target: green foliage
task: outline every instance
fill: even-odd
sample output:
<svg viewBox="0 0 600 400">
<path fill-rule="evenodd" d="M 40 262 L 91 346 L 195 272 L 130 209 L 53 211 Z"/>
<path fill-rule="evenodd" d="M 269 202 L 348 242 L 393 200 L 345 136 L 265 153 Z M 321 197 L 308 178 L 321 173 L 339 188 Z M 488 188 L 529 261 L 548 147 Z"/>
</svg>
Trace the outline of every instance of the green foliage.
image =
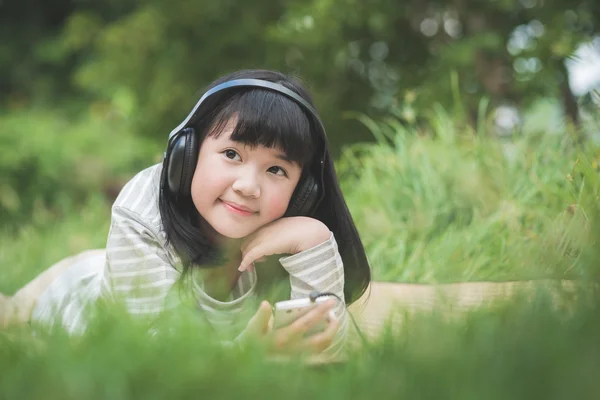
<svg viewBox="0 0 600 400">
<path fill-rule="evenodd" d="M 0 293 L 13 293 L 50 266 L 64 258 L 89 249 L 105 247 L 110 221 L 110 205 L 101 194 L 93 194 L 82 204 L 75 205 L 62 215 L 50 212 L 45 208 L 35 208 L 32 220 L 11 230 L 3 229 L 0 234 Z"/>
<path fill-rule="evenodd" d="M 580 302 L 570 315 L 552 311 L 546 297 L 541 293 L 530 305 L 509 304 L 470 314 L 464 320 L 449 322 L 435 315 L 424 315 L 408 320 L 400 337 L 386 337 L 353 356 L 344 364 L 312 367 L 302 366 L 299 360 L 277 361 L 267 356 L 261 347 L 253 344 L 243 349 L 219 346 L 219 339 L 197 320 L 175 318 L 170 321 L 170 329 L 161 329 L 148 336 L 145 325 L 134 322 L 117 310 L 99 314 L 84 337 L 69 338 L 59 332 L 39 332 L 34 337 L 25 330 L 0 331 L 0 397 L 8 399 L 62 399 L 66 398 L 111 399 L 143 398 L 148 399 L 204 397 L 217 398 L 247 397 L 251 398 L 328 399 L 414 398 L 449 399 L 532 399 L 594 398 L 600 388 L 596 376 L 600 351 L 597 338 L 600 331 L 597 306 Z"/>
<path fill-rule="evenodd" d="M 339 170 L 343 177 L 345 195 L 361 233 L 377 279 L 410 282 L 438 282 L 484 280 L 506 280 L 551 277 L 558 278 L 573 277 L 578 273 L 572 253 L 564 254 L 572 245 L 570 235 L 578 235 L 585 218 L 580 212 L 567 211 L 568 205 L 577 203 L 577 195 L 569 180 L 577 155 L 565 135 L 526 135 L 504 143 L 486 135 L 482 124 L 479 135 L 439 107 L 434 107 L 429 116 L 429 128 L 405 127 L 393 118 L 377 124 L 365 116 L 357 117 L 368 126 L 377 140 L 376 144 L 357 144 L 346 148 L 339 163 Z"/>
<path fill-rule="evenodd" d="M 4 230 L 11 230 L 21 223 L 43 219 L 46 212 L 67 214 L 84 202 L 91 194 L 102 190 L 116 181 L 129 178 L 132 171 L 150 163 L 161 151 L 152 144 L 127 132 L 122 120 L 114 115 L 118 112 L 95 103 L 86 117 L 73 117 L 61 109 L 24 111 L 0 116 L 0 221 Z"/>
<path fill-rule="evenodd" d="M 592 1 L 528 1 L 512 0 L 485 2 L 475 1 L 457 2 L 445 0 L 396 2 L 385 0 L 371 2 L 314 0 L 292 2 L 283 19 L 283 26 L 272 30 L 273 35 L 288 52 L 294 54 L 292 65 L 320 83 L 327 85 L 329 92 L 342 93 L 343 110 L 354 109 L 372 114 L 374 110 L 395 110 L 402 107 L 402 95 L 411 89 L 417 97 L 417 108 L 426 109 L 434 102 L 441 102 L 447 109 L 453 102 L 452 89 L 447 78 L 453 70 L 459 74 L 460 87 L 468 110 L 475 112 L 478 100 L 483 96 L 491 98 L 495 104 L 508 101 L 521 105 L 529 104 L 541 96 L 564 97 L 569 93 L 563 62 L 581 41 L 589 39 L 599 30 L 598 6 Z M 356 76 L 373 90 L 362 89 L 359 82 L 352 82 Z M 332 69 L 338 69 L 326 79 L 318 79 Z"/>
<path fill-rule="evenodd" d="M 144 136 L 164 138 L 168 132 L 182 120 L 196 100 L 200 90 L 219 75 L 228 71 L 264 65 L 263 26 L 275 23 L 278 13 L 279 6 L 271 2 L 238 4 L 232 2 L 188 1 L 167 2 L 151 0 L 131 11 L 105 23 L 93 36 L 88 35 L 90 23 L 81 23 L 81 20 L 94 20 L 95 15 L 88 12 L 72 14 L 60 40 L 67 43 L 76 43 L 83 37 L 89 37 L 90 41 L 81 49 L 91 54 L 83 59 L 74 73 L 74 81 L 79 88 L 110 103 L 118 102 L 125 96 L 129 104 L 127 116 L 134 119 L 136 132 Z"/>
<path fill-rule="evenodd" d="M 456 101 L 448 76 L 456 72 L 466 112 L 474 116 L 480 98 L 486 95 L 494 106 L 507 101 L 520 105 L 527 105 L 541 96 L 560 97 L 569 105 L 566 111 L 575 119 L 577 105 L 571 97 L 563 62 L 581 42 L 599 33 L 598 6 L 591 0 L 565 1 L 510 0 L 489 2 L 471 1 L 458 3 L 445 0 L 400 2 L 385 0 L 366 2 L 347 0 L 220 2 L 180 0 L 176 1 L 154 0 L 143 2 L 57 2 L 38 8 L 16 4 L 0 5 L 0 75 L 1 106 L 16 110 L 34 104 L 51 104 L 58 99 L 94 99 L 119 106 L 131 120 L 131 130 L 138 135 L 162 138 L 183 118 L 205 85 L 220 75 L 237 69 L 263 67 L 299 74 L 309 82 L 336 151 L 344 144 L 368 138 L 368 133 L 360 125 L 340 119 L 341 111 L 354 110 L 371 114 L 398 112 L 404 108 L 405 96 L 409 92 L 417 109 L 426 109 L 435 101 L 449 108 Z"/>
</svg>

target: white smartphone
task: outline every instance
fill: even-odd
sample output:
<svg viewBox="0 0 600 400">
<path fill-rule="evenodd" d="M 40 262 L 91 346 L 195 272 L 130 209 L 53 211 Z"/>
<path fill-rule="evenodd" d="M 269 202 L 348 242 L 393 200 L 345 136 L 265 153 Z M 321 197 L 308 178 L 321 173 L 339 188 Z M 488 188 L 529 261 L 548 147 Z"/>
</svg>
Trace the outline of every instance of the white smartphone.
<svg viewBox="0 0 600 400">
<path fill-rule="evenodd" d="M 319 305 L 327 301 L 329 299 L 334 297 L 331 296 L 318 297 L 313 303 L 309 298 L 305 298 L 282 301 L 275 303 L 273 310 L 274 321 L 273 328 L 276 329 L 287 326 Z M 311 327 L 305 334 L 307 336 L 324 331 L 327 326 L 327 318 L 334 319 L 336 318 L 332 309 L 327 316 Z"/>
</svg>

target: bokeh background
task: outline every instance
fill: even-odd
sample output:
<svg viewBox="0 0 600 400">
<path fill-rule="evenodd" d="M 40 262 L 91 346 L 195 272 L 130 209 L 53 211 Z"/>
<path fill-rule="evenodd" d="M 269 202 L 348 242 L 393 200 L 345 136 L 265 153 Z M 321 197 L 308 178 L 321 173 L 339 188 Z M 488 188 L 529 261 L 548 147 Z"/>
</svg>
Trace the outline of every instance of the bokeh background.
<svg viewBox="0 0 600 400">
<path fill-rule="evenodd" d="M 185 117 L 208 83 L 222 74 L 244 68 L 269 68 L 299 75 L 311 89 L 339 161 L 338 168 L 378 278 L 404 281 L 459 280 L 490 277 L 511 278 L 510 274 L 466 273 L 424 263 L 423 248 L 450 229 L 472 229 L 478 220 L 501 212 L 518 222 L 510 226 L 521 234 L 538 235 L 541 218 L 527 215 L 543 212 L 548 219 L 576 201 L 566 192 L 549 196 L 564 180 L 576 158 L 564 155 L 577 146 L 597 141 L 597 89 L 600 84 L 600 2 L 548 0 L 357 1 L 349 0 L 218 2 L 200 0 L 12 1 L 0 1 L 0 223 L 2 239 L 0 258 L 2 266 L 0 290 L 10 292 L 52 262 L 85 248 L 103 246 L 109 219 L 109 207 L 122 185 L 141 169 L 160 161 L 168 132 Z M 476 249 L 459 256 L 461 261 L 478 257 Z M 534 194 L 522 192 L 542 181 L 550 186 L 538 187 Z"/>
<path fill-rule="evenodd" d="M 299 75 L 311 89 L 335 152 L 337 171 L 377 280 L 429 284 L 478 281 L 571 280 L 578 286 L 593 290 L 600 281 L 598 242 L 600 238 L 600 150 L 600 0 L 218 0 L 0 0 L 0 293 L 11 294 L 54 262 L 83 250 L 104 247 L 110 222 L 110 207 L 121 187 L 138 171 L 161 161 L 168 133 L 186 116 L 209 82 L 226 73 L 242 68 L 268 68 Z M 80 338 L 25 328 L 0 330 L 0 398 L 19 399 L 240 398 L 339 399 L 358 398 L 507 399 L 597 399 L 600 392 L 600 310 L 598 296 L 583 290 L 560 297 L 571 306 L 557 309 L 543 292 L 537 298 L 531 290 L 515 302 L 484 308 L 457 320 L 439 312 L 407 318 L 400 336 L 388 337 L 345 364 L 322 369 L 270 362 L 261 350 L 226 349 L 193 318 L 177 318 L 148 336 L 148 327 L 110 308 Z"/>
</svg>

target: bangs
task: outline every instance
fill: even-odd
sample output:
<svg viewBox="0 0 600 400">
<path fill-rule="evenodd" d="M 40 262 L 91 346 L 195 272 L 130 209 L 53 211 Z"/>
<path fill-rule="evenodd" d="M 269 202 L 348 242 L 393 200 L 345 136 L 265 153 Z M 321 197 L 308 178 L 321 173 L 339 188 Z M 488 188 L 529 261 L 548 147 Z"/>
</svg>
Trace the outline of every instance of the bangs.
<svg viewBox="0 0 600 400">
<path fill-rule="evenodd" d="M 212 128 L 208 135 L 217 137 L 221 134 L 230 119 L 236 117 L 237 123 L 231 135 L 232 140 L 254 147 L 261 145 L 269 148 L 273 148 L 283 151 L 289 160 L 295 162 L 301 166 L 305 166 L 311 162 L 316 147 L 311 134 L 312 123 L 302 107 L 292 100 L 283 95 L 266 90 L 259 90 L 253 89 L 237 93 L 230 97 L 212 121 Z"/>
</svg>

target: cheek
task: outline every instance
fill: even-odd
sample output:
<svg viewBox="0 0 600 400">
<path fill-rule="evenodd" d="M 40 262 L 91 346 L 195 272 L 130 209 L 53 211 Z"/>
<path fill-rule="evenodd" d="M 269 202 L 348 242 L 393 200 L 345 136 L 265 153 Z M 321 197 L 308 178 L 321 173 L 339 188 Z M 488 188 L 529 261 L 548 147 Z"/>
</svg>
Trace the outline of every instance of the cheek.
<svg viewBox="0 0 600 400">
<path fill-rule="evenodd" d="M 291 193 L 289 194 L 280 192 L 270 196 L 266 203 L 266 211 L 265 215 L 270 219 L 276 219 L 282 217 L 287 209 L 291 197 Z"/>
<path fill-rule="evenodd" d="M 199 165 L 194 174 L 191 187 L 192 199 L 198 205 L 214 201 L 213 197 L 217 195 L 221 188 L 225 179 L 221 176 L 219 168 L 213 168 L 209 165 Z"/>
</svg>

